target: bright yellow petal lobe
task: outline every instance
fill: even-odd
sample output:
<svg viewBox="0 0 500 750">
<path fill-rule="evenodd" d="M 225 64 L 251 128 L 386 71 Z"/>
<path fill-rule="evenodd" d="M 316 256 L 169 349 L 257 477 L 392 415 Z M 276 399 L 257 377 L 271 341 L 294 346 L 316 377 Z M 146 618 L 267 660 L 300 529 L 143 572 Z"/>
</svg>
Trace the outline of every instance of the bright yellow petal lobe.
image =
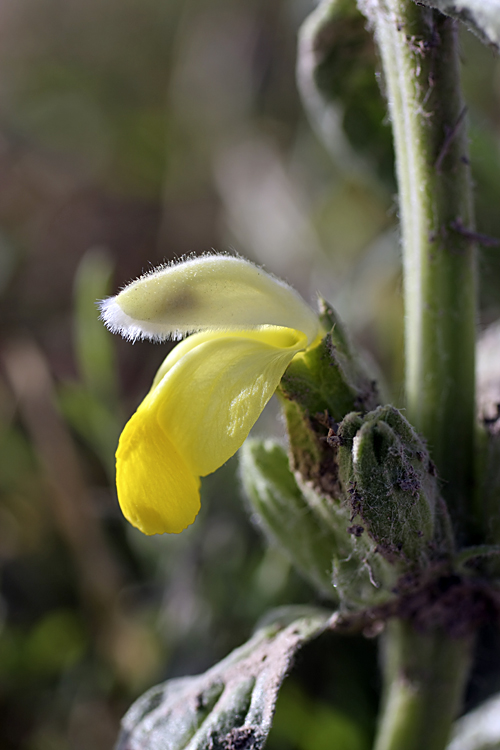
<svg viewBox="0 0 500 750">
<path fill-rule="evenodd" d="M 257 331 L 244 331 L 193 335 L 174 349 L 162 366 L 163 377 L 148 397 L 154 400 L 159 422 L 195 475 L 203 476 L 214 471 L 232 456 L 242 444 L 277 387 L 286 368 L 296 353 L 307 346 L 307 339 L 301 332 L 291 329 L 267 327 Z"/>
<path fill-rule="evenodd" d="M 192 472 L 168 435 L 160 425 L 154 403 L 148 396 L 125 427 L 120 438 L 116 459 L 118 497 L 123 513 L 130 523 L 146 534 L 179 533 L 194 521 L 200 507 L 199 488 L 199 477 Z"/>
</svg>

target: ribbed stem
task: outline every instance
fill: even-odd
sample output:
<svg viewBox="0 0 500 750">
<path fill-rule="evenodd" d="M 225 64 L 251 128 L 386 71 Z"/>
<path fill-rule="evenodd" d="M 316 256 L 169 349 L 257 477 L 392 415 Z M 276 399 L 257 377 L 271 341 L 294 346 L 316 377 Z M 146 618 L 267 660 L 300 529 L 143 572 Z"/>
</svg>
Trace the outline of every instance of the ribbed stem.
<svg viewBox="0 0 500 750">
<path fill-rule="evenodd" d="M 470 661 L 471 639 L 453 639 L 440 632 L 425 635 L 416 633 L 408 623 L 393 620 L 389 625 L 385 640 L 385 670 L 386 692 L 381 720 L 374 750 L 442 750 L 447 746 L 452 722 L 458 712 Z"/>
<path fill-rule="evenodd" d="M 394 136 L 396 154 L 404 272 L 406 359 L 406 416 L 425 438 L 442 482 L 442 489 L 459 542 L 481 541 L 479 516 L 472 504 L 473 491 L 475 394 L 474 361 L 476 312 L 475 250 L 472 243 L 473 215 L 464 106 L 461 95 L 456 23 L 437 12 L 406 0 L 360 0 L 373 26 L 380 51 Z M 450 639 L 439 628 L 418 634 L 409 623 L 395 620 L 386 633 L 385 699 L 374 750 L 445 750 L 452 722 L 458 711 L 469 667 L 470 639 Z"/>
<path fill-rule="evenodd" d="M 474 510 L 469 505 L 473 487 L 475 394 L 474 361 L 476 310 L 475 272 L 475 252 L 470 237 L 473 230 L 473 216 L 464 105 L 461 96 L 456 22 L 432 10 L 418 6 L 409 0 L 379 0 L 369 4 L 370 18 L 374 25 L 382 60 L 396 149 L 404 272 L 406 352 L 406 416 L 425 437 L 443 483 L 443 492 L 460 538 L 472 536 Z"/>
</svg>

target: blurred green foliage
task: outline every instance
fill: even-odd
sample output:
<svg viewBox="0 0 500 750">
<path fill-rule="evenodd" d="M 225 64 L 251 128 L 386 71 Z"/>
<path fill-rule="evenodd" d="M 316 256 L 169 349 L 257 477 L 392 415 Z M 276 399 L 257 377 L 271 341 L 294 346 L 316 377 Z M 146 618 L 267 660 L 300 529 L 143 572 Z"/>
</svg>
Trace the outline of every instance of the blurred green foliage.
<svg viewBox="0 0 500 750">
<path fill-rule="evenodd" d="M 361 174 L 347 159 L 333 159 L 317 140 L 304 116 L 294 81 L 297 28 L 313 6 L 308 0 L 106 0 L 74 0 L 20 0 L 0 7 L 0 747 L 4 750 L 102 750 L 112 747 L 123 712 L 142 690 L 160 679 L 203 670 L 247 638 L 257 619 L 273 605 L 312 602 L 317 597 L 277 549 L 265 546 L 247 513 L 233 460 L 203 483 L 203 509 L 195 524 L 180 537 L 148 538 L 126 525 L 116 504 L 112 455 L 121 428 L 146 391 L 168 347 L 114 340 L 97 321 L 96 301 L 154 264 L 189 252 L 233 248 L 290 281 L 310 300 L 318 290 L 335 306 L 357 340 L 380 365 L 398 401 L 402 374 L 402 310 L 395 200 L 374 173 Z M 364 750 L 371 736 L 377 698 L 373 644 L 352 638 L 348 644 L 324 641 L 314 674 L 298 671 L 280 700 L 271 747 L 305 749 L 305 728 L 314 723 L 314 741 L 307 750 L 322 750 L 326 731 L 352 750 Z M 468 99 L 479 231 L 500 236 L 500 124 L 499 61 L 474 38 L 463 34 L 464 82 Z M 499 249 L 485 248 L 481 255 L 483 321 L 499 317 Z M 256 429 L 279 437 L 284 429 L 271 409 Z M 342 666 L 332 685 L 317 676 L 327 658 Z M 356 122 L 355 110 L 349 110 L 355 138 L 363 140 L 367 122 Z M 369 694 L 354 694 L 360 673 L 370 686 Z M 364 58 L 363 92 L 377 92 L 368 80 Z M 372 114 L 381 108 L 378 100 L 364 102 Z M 292 718 L 303 728 L 291 737 Z M 339 94 L 350 94 L 345 80 Z"/>
</svg>

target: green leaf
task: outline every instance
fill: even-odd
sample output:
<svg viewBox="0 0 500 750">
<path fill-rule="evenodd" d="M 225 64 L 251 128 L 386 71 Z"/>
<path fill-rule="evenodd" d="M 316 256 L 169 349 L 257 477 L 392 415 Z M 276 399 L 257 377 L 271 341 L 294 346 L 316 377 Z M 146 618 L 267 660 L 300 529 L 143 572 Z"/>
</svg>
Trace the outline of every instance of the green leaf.
<svg viewBox="0 0 500 750">
<path fill-rule="evenodd" d="M 244 488 L 260 526 L 266 534 L 282 548 L 295 566 L 321 593 L 326 595 L 331 599 L 338 599 L 332 583 L 332 560 L 338 546 L 335 531 L 322 521 L 307 503 L 290 469 L 287 453 L 280 444 L 271 440 L 262 441 L 247 440 L 239 451 L 240 470 Z"/>
<path fill-rule="evenodd" d="M 492 45 L 500 51 L 500 0 L 431 0 L 419 0 L 419 4 L 438 10 L 445 14 L 460 20 L 486 44 Z"/>
<path fill-rule="evenodd" d="M 205 748 L 212 750 L 259 750 L 263 747 L 271 727 L 279 689 L 290 668 L 295 654 L 303 645 L 324 631 L 330 614 L 319 609 L 290 607 L 278 612 L 278 616 L 262 625 L 249 641 L 202 675 L 170 680 L 150 690 L 135 703 L 123 719 L 117 750 L 140 750 L 144 748 L 172 750 L 201 750 Z"/>
<path fill-rule="evenodd" d="M 115 460 L 114 455 L 120 432 L 121 422 L 116 409 L 111 408 L 105 400 L 99 398 L 80 384 L 68 382 L 61 384 L 58 390 L 58 403 L 67 422 L 86 443 L 91 450 L 96 453 L 102 462 L 110 479 L 114 484 L 115 470 Z"/>
<path fill-rule="evenodd" d="M 299 36 L 298 67 L 298 84 L 304 105 L 314 128 L 336 160 L 352 173 L 353 165 L 361 171 L 366 171 L 366 163 L 371 163 L 382 178 L 393 187 L 394 183 L 393 167 L 394 161 L 391 135 L 386 123 L 386 108 L 375 77 L 377 59 L 373 39 L 366 28 L 366 21 L 352 0 L 323 0 L 302 26 Z"/>
<path fill-rule="evenodd" d="M 377 550 L 377 544 L 366 534 L 362 534 L 361 526 L 352 524 L 350 504 L 344 500 L 336 503 L 301 480 L 299 474 L 293 475 L 289 468 L 288 458 L 282 446 L 269 440 L 262 442 L 247 439 L 239 454 L 243 484 L 261 527 L 284 550 L 298 570 L 316 586 L 320 592 L 331 599 L 340 600 L 341 609 L 352 610 L 385 603 L 392 597 L 397 574 Z"/>
<path fill-rule="evenodd" d="M 474 710 L 464 716 L 456 722 L 452 738 L 447 750 L 500 750 L 500 694 L 496 694 Z"/>
</svg>

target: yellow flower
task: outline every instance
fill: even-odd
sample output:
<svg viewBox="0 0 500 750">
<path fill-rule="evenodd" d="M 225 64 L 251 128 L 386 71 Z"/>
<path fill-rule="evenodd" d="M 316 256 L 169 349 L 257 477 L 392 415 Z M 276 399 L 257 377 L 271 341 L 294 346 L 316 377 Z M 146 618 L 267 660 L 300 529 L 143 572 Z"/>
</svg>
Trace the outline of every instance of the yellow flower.
<svg viewBox="0 0 500 750">
<path fill-rule="evenodd" d="M 213 472 L 230 458 L 242 444 L 279 383 L 288 363 L 318 337 L 318 318 L 294 289 L 244 259 L 222 255 L 207 255 L 157 269 L 132 282 L 117 295 L 101 302 L 101 317 L 110 329 L 132 340 L 139 338 L 163 340 L 192 334 L 173 349 L 160 367 L 150 391 L 122 432 L 116 456 L 118 498 L 123 512 L 129 521 L 147 534 L 181 531 L 193 522 L 199 510 L 200 477 Z"/>
</svg>

